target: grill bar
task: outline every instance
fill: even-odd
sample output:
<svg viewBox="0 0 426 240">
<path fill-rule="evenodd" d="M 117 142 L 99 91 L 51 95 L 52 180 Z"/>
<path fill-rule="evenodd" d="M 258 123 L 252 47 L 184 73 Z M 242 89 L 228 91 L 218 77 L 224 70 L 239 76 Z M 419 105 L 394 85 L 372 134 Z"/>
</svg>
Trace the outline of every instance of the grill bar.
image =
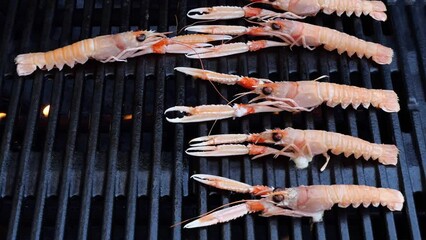
<svg viewBox="0 0 426 240">
<path fill-rule="evenodd" d="M 7 167 L 10 163 L 10 159 L 7 158 L 10 153 L 10 145 L 12 137 L 13 131 L 13 125 L 15 121 L 19 100 L 21 87 L 23 82 L 22 78 L 18 78 L 14 85 L 13 92 L 9 104 L 9 108 L 7 109 L 8 115 L 6 119 L 5 130 L 3 134 L 1 145 L 0 164 L 0 174 L 1 182 L 4 183 L 7 181 L 6 170 Z M 24 32 L 23 40 L 21 44 L 24 50 L 29 44 L 29 35 L 32 28 L 32 24 L 28 24 Z M 29 20 L 34 18 L 35 6 L 29 5 L 30 10 L 27 15 Z M 5 183 L 0 186 L 1 197 L 6 195 Z M 10 6 L 11 10 L 15 8 L 12 2 Z M 14 16 L 9 15 L 7 19 L 13 19 Z M 4 50 L 1 55 L 6 55 Z M 8 13 L 14 13 L 12 11 Z M 11 21 L 5 21 L 9 23 Z M 4 29 L 7 31 L 7 28 Z"/>
<path fill-rule="evenodd" d="M 16 12 L 17 10 L 19 1 L 14 1 L 9 3 L 9 8 L 8 6 L 6 21 L 4 22 L 5 26 L 10 26 L 8 27 L 4 27 L 2 35 L 3 40 L 0 47 L 1 61 L 1 62 L 5 63 L 4 62 L 8 61 L 6 52 L 10 47 L 11 43 L 12 31 L 14 27 L 15 21 Z M 3 73 L 4 71 L 4 66 L 3 63 L 1 67 L 0 65 L 0 72 Z M 1 89 L 3 81 L 3 77 L 1 78 L 0 79 L 0 89 Z"/>
<path fill-rule="evenodd" d="M 221 162 L 220 163 L 220 176 L 226 177 L 230 178 L 230 167 L 229 158 L 223 158 Z M 221 227 L 221 231 L 222 239 L 230 239 L 231 237 L 231 229 L 230 224 L 225 224 Z M 226 59 L 227 58 L 220 58 L 218 68 L 220 72 L 228 72 L 228 63 Z M 229 132 L 229 126 L 228 122 L 224 121 L 226 122 L 220 122 L 220 128 L 221 132 Z M 223 97 L 227 99 L 229 98 L 228 91 L 226 86 L 221 86 L 220 89 L 220 93 Z M 228 197 L 226 196 L 222 196 L 220 202 L 221 206 L 230 202 Z M 222 104 L 226 104 L 227 102 L 223 99 L 222 98 L 221 103 Z"/>
<path fill-rule="evenodd" d="M 252 166 L 250 157 L 246 156 L 243 159 L 242 167 L 243 175 L 243 181 L 250 184 L 254 184 L 252 177 Z M 254 216 L 250 215 L 244 220 L 245 226 L 244 232 L 247 239 L 254 239 L 255 237 L 253 217 Z M 247 70 L 248 62 L 247 55 L 241 55 L 238 60 L 240 64 L 239 69 L 243 74 L 245 76 L 249 75 L 248 68 Z M 241 132 L 249 132 L 249 123 L 247 119 L 243 119 L 241 122 Z M 247 98 L 243 98 L 242 101 L 245 102 L 247 101 Z"/>
<path fill-rule="evenodd" d="M 135 226 L 137 207 L 136 209 L 138 192 L 137 187 L 137 180 L 139 169 L 139 162 L 141 159 L 140 155 L 141 137 L 143 106 L 143 101 L 145 89 L 146 63 L 144 57 L 137 60 L 136 68 L 135 93 L 133 117 L 133 123 L 132 143 L 129 173 L 129 178 L 127 196 L 127 204 L 125 236 L 126 239 L 135 239 Z M 141 16 L 148 16 L 149 8 L 149 1 L 144 1 L 141 7 L 141 11 L 140 12 Z M 148 29 L 148 22 L 142 18 L 141 25 L 143 29 Z"/>
<path fill-rule="evenodd" d="M 77 134 L 77 130 L 80 114 L 70 114 L 70 119 L 67 137 L 68 135 L 66 146 L 65 155 L 65 159 L 62 171 L 62 176 L 59 197 L 58 212 L 56 220 L 56 224 L 55 239 L 64 239 L 66 218 L 68 210 L 68 206 L 70 194 L 70 189 L 72 182 L 71 170 L 74 160 L 75 162 L 74 155 Z M 70 112 L 73 113 L 79 113 L 80 111 L 83 83 L 83 70 L 77 67 L 74 80 L 73 94 Z M 89 37 L 89 32 L 90 20 L 84 19 L 80 36 L 82 40 Z M 73 1 L 68 1 L 66 5 L 73 4 Z M 85 12 L 89 11 L 86 6 Z"/>
<path fill-rule="evenodd" d="M 117 156 L 117 150 L 113 148 L 110 148 L 109 156 L 111 156 L 108 162 L 110 166 L 108 166 L 108 172 L 112 173 L 108 175 L 107 184 L 105 185 L 106 189 L 106 197 L 103 214 L 102 235 L 102 239 L 112 239 L 111 232 L 112 226 L 113 208 L 112 204 L 113 200 L 108 199 L 112 196 L 111 190 L 114 186 L 112 177 L 115 169 L 114 169 Z M 93 119 L 98 126 L 96 126 L 97 130 L 99 127 L 99 121 L 101 108 L 102 96 L 102 91 L 105 80 L 104 76 L 106 71 L 111 71 L 110 69 L 106 70 L 102 64 L 98 69 L 96 73 L 96 83 L 93 103 L 94 103 L 93 111 L 95 112 L 97 119 Z M 101 34 L 108 34 L 109 23 L 111 20 L 111 16 L 112 2 L 107 1 L 102 3 L 102 19 L 100 31 Z M 121 114 L 117 118 L 117 112 L 122 112 L 114 109 L 113 125 L 118 126 L 117 122 L 121 122 L 120 121 Z M 114 131 L 111 138 L 111 144 L 109 145 L 115 146 L 117 143 L 112 142 L 117 140 L 117 131 Z M 121 104 L 115 104 L 114 107 L 117 108 L 121 107 Z M 114 100 L 118 99 L 114 95 Z M 119 84 L 120 82 L 116 83 Z"/>
<path fill-rule="evenodd" d="M 31 239 L 39 239 L 42 231 L 42 227 L 48 186 L 50 185 L 48 181 L 49 175 L 49 169 L 52 165 L 52 159 L 54 143 L 58 121 L 58 117 L 62 93 L 64 79 L 63 74 L 55 73 L 53 81 L 53 89 L 58 89 L 61 91 L 53 91 L 52 102 L 49 113 L 49 120 L 47 128 L 46 141 L 43 150 L 44 154 L 42 159 L 41 174 L 38 186 L 36 202 L 34 214 L 34 221 L 32 226 Z M 64 15 L 64 29 L 69 29 L 71 22 L 72 10 L 67 12 L 69 13 Z M 67 34 L 62 34 L 60 41 L 60 45 L 64 45 L 68 41 Z M 54 6 L 49 9 L 54 9 Z M 46 49 L 48 44 L 45 45 Z M 46 41 L 47 44 L 50 41 Z"/>
<path fill-rule="evenodd" d="M 113 108 L 113 117 L 111 125 L 111 136 L 110 140 L 108 157 L 107 178 L 105 188 L 105 200 L 103 214 L 102 239 L 111 239 L 111 228 L 114 209 L 114 202 L 116 181 L 115 183 L 117 168 L 117 158 L 120 133 L 120 127 L 122 115 L 123 96 L 125 76 L 124 77 L 125 66 L 121 63 L 117 70 L 117 77 L 115 80 L 114 99 Z M 121 14 L 125 17 L 129 15 L 130 6 L 124 2 L 121 9 Z M 127 31 L 129 24 L 127 18 L 123 17 L 122 20 L 122 27 L 119 31 Z M 96 90 L 101 90 L 103 87 L 96 87 Z M 99 97 L 98 102 L 102 102 L 102 97 Z"/>
<path fill-rule="evenodd" d="M 18 237 L 18 231 L 22 205 L 25 194 L 25 185 L 28 181 L 29 161 L 29 157 L 35 129 L 36 127 L 36 121 L 38 112 L 40 95 L 42 87 L 42 81 L 41 74 L 37 74 L 36 77 L 37 82 L 33 84 L 30 109 L 28 113 L 28 120 L 25 129 L 24 139 L 22 145 L 22 149 L 19 164 L 19 170 L 17 178 L 15 191 L 13 197 L 10 220 L 9 222 L 7 239 L 14 239 Z M 29 22 L 33 21 L 30 17 L 34 14 L 35 6 L 30 5 Z M 43 33 L 49 33 L 49 27 L 43 29 Z M 10 112 L 16 112 L 17 105 L 13 105 L 10 107 L 16 107 Z M 18 90 L 21 86 L 22 81 L 21 78 L 18 84 Z M 45 23 L 50 26 L 49 19 L 45 19 Z M 23 44 L 27 44 L 29 38 L 25 39 Z M 12 131 L 12 126 L 10 126 L 10 131 Z"/>
<path fill-rule="evenodd" d="M 34 221 L 32 227 L 32 231 L 31 235 L 32 239 L 39 239 L 41 231 L 43 219 L 43 213 L 46 201 L 47 189 L 49 184 L 48 181 L 49 173 L 48 169 L 52 164 L 53 147 L 54 143 L 60 103 L 62 91 L 54 91 L 52 97 L 51 111 L 49 113 L 49 123 L 48 121 L 46 140 L 43 151 L 44 153 L 42 160 L 41 170 L 41 174 L 37 191 L 38 195 L 37 196 L 34 214 Z M 63 85 L 63 77 L 58 74 L 55 74 L 53 89 L 62 89 Z"/>
<path fill-rule="evenodd" d="M 21 211 L 22 205 L 22 200 L 25 194 L 24 184 L 28 181 L 28 174 L 29 168 L 28 164 L 30 151 L 31 147 L 38 110 L 39 99 L 42 86 L 41 75 L 35 78 L 39 81 L 34 84 L 33 93 L 31 99 L 32 105 L 31 103 L 30 109 L 29 116 L 26 128 L 22 151 L 20 159 L 20 165 L 16 187 L 14 196 L 13 200 L 12 211 L 11 209 L 12 214 L 10 219 L 9 226 L 8 239 L 14 239 L 18 237 L 18 230 Z"/>
<path fill-rule="evenodd" d="M 153 145 L 151 186 L 150 190 L 149 221 L 149 230 L 148 235 L 150 239 L 157 239 L 159 238 L 158 234 L 159 204 L 161 180 L 161 170 L 163 134 L 163 115 L 164 109 L 165 87 L 165 79 L 166 75 L 165 68 L 165 57 L 162 56 L 158 58 L 156 70 L 155 92 L 154 129 Z M 167 13 L 168 0 L 164 0 L 159 4 L 163 6 L 159 11 L 159 21 L 158 32 L 168 32 Z"/>
<path fill-rule="evenodd" d="M 425 135 L 426 127 L 424 123 L 426 114 L 426 109 L 425 105 L 426 97 L 426 86 L 425 82 L 426 76 L 426 33 L 423 26 L 425 22 L 424 18 L 419 17 L 421 16 L 425 16 L 424 8 L 420 2 L 416 2 L 416 3 L 410 6 L 410 10 L 407 15 L 409 16 L 408 22 L 413 25 L 414 31 L 411 33 L 415 36 L 416 52 L 419 64 L 418 72 L 418 76 L 415 74 L 411 74 L 410 79 L 416 78 L 419 83 L 416 88 L 418 91 L 416 99 L 411 99 L 410 103 L 409 103 L 412 107 L 412 119 L 414 127 L 416 141 L 418 142 L 418 146 L 426 146 L 426 137 Z M 426 149 L 421 147 L 416 149 L 419 154 L 421 162 L 420 161 L 421 167 L 422 175 L 426 177 Z M 420 110 L 420 115 L 418 111 L 415 110 Z M 418 79 L 420 76 L 422 80 Z M 423 114 L 423 118 L 421 117 Z M 421 127 L 423 124 L 423 128 Z"/>
<path fill-rule="evenodd" d="M 70 195 L 71 181 L 72 175 L 71 171 L 74 159 L 75 142 L 76 140 L 78 122 L 79 118 L 79 114 L 75 114 L 70 116 L 70 124 L 68 132 L 67 147 L 65 154 L 65 160 L 62 172 L 62 176 L 60 190 L 58 211 L 57 218 L 57 227 L 55 235 L 55 239 L 64 239 L 66 218 L 68 210 L 68 204 Z M 83 79 L 81 70 L 77 70 L 75 86 L 73 94 L 73 102 L 71 108 L 71 112 L 79 112 L 81 101 Z"/>
<path fill-rule="evenodd" d="M 397 146 L 400 148 L 400 163 L 398 167 L 402 176 L 403 192 L 406 202 L 406 206 L 405 210 L 408 214 L 408 219 L 407 219 L 412 230 L 410 233 L 412 239 L 420 239 L 421 237 L 418 221 L 417 214 L 415 210 L 413 195 L 409 193 L 413 190 L 412 189 L 408 174 L 409 172 L 407 164 L 407 160 L 405 158 L 405 149 L 403 146 L 400 130 L 399 122 L 395 115 L 391 115 L 392 128 L 394 131 Z M 404 71 L 404 80 L 407 81 L 412 77 L 406 74 L 409 72 L 404 68 L 409 65 L 406 47 L 407 40 L 403 38 L 404 34 L 396 34 L 396 40 L 399 46 L 394 50 L 398 51 L 399 59 L 402 63 L 402 68 Z M 391 12 L 391 16 L 393 21 L 398 25 L 402 26 L 405 23 L 401 22 L 405 19 L 405 14 L 400 11 L 401 8 L 397 8 L 392 5 Z M 391 77 L 389 73 L 386 73 L 385 78 L 389 80 L 385 82 L 385 88 L 392 88 Z M 405 88 L 410 92 L 410 87 Z M 387 70 L 386 67 L 382 69 Z M 397 187 L 392 185 L 391 185 L 391 187 Z M 409 82 L 404 82 L 407 84 Z"/>
<path fill-rule="evenodd" d="M 174 154 L 174 170 L 172 179 L 173 185 L 173 198 L 172 203 L 175 207 L 173 210 L 172 223 L 178 223 L 182 221 L 182 217 L 183 203 L 181 198 L 184 194 L 183 187 L 183 183 L 188 182 L 183 179 L 189 177 L 184 175 L 184 164 L 188 165 L 184 163 L 184 148 L 185 144 L 184 139 L 184 125 L 176 125 L 174 132 L 175 139 Z M 177 76 L 176 77 L 176 105 L 185 105 L 185 78 L 182 74 Z M 184 0 L 180 2 L 177 14 L 179 21 L 178 26 L 187 26 L 186 16 L 187 2 L 188 1 Z M 176 65 L 181 66 L 188 66 L 191 61 L 182 56 L 178 56 L 176 61 Z M 172 229 L 172 239 L 179 239 L 182 234 L 182 230 L 180 226 L 178 226 Z"/>
</svg>

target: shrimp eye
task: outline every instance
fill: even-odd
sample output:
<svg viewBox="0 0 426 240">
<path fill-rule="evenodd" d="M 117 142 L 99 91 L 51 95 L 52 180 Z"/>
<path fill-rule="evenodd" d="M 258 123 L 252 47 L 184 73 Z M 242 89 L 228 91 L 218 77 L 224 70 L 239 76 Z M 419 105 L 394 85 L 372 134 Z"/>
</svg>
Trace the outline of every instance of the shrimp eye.
<svg viewBox="0 0 426 240">
<path fill-rule="evenodd" d="M 146 35 L 145 34 L 141 34 L 137 36 L 136 39 L 138 42 L 142 42 L 146 39 Z"/>
<path fill-rule="evenodd" d="M 276 23 L 272 23 L 271 26 L 272 29 L 275 30 L 280 30 L 281 28 L 281 26 L 280 25 Z"/>
<path fill-rule="evenodd" d="M 269 0 L 269 2 L 275 2 L 277 0 Z"/>
<path fill-rule="evenodd" d="M 272 92 L 273 91 L 271 87 L 263 87 L 262 89 L 262 93 L 265 95 L 270 95 Z"/>
<path fill-rule="evenodd" d="M 272 135 L 272 139 L 277 142 L 281 140 L 282 138 L 282 134 L 280 133 L 273 133 Z"/>
<path fill-rule="evenodd" d="M 283 194 L 275 194 L 277 195 L 273 195 L 272 200 L 276 203 L 282 202 L 285 198 Z M 273 190 L 275 191 L 273 192 L 279 192 L 284 190 L 281 188 L 277 188 Z"/>
</svg>

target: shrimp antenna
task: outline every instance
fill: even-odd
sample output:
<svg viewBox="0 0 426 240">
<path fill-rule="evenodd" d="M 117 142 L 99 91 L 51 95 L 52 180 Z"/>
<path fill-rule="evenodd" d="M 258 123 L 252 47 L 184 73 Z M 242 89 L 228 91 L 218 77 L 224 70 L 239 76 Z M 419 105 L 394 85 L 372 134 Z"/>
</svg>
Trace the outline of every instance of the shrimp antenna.
<svg viewBox="0 0 426 240">
<path fill-rule="evenodd" d="M 214 127 L 218 120 L 216 119 L 215 119 L 209 131 L 208 136 L 210 136 Z"/>
<path fill-rule="evenodd" d="M 229 42 L 238 38 L 242 36 L 246 35 L 246 33 L 241 33 L 237 35 L 236 35 L 230 39 L 223 42 L 225 43 L 229 43 Z"/>
<path fill-rule="evenodd" d="M 194 53 L 195 54 L 199 56 L 199 53 L 197 52 L 195 48 L 190 45 L 179 41 L 175 41 L 175 43 L 186 47 L 193 51 Z M 200 64 L 202 69 L 204 70 L 204 66 L 201 58 L 200 57 L 198 58 L 200 62 Z M 212 45 L 210 44 L 210 46 L 214 46 Z"/>
<path fill-rule="evenodd" d="M 191 46 L 187 44 L 180 42 L 176 41 L 176 43 L 180 44 L 189 48 L 193 51 L 194 51 L 195 55 L 197 55 L 198 57 L 198 61 L 199 59 L 201 67 L 204 71 L 205 69 L 205 68 L 201 58 L 199 56 L 199 53 Z M 219 95 L 219 96 L 227 102 L 229 102 L 229 101 L 226 97 L 222 95 L 215 85 L 211 80 L 208 80 L 215 90 Z"/>
<path fill-rule="evenodd" d="M 248 7 L 252 5 L 256 4 L 256 2 L 251 2 L 246 5 L 243 7 Z"/>
<path fill-rule="evenodd" d="M 228 104 L 230 103 L 228 99 L 224 96 L 222 95 L 224 94 L 221 94 L 216 85 L 210 80 L 208 80 L 215 90 L 219 95 L 221 98 L 225 100 Z M 204 71 L 204 68 L 203 69 Z"/>
<path fill-rule="evenodd" d="M 190 49 L 198 56 L 200 55 L 199 54 L 195 49 L 195 48 L 191 46 L 188 44 L 186 44 L 182 42 L 176 41 L 176 43 L 189 48 Z M 214 87 L 215 90 L 221 97 L 222 98 L 227 102 L 229 102 L 229 100 L 222 95 L 214 84 L 209 79 L 210 84 Z M 198 58 L 198 59 L 200 63 L 202 69 L 205 70 L 205 69 L 202 59 L 199 57 Z"/>
<path fill-rule="evenodd" d="M 272 33 L 271 35 L 281 39 L 282 40 L 286 43 L 291 44 L 290 46 L 290 50 L 297 42 L 293 37 L 288 34 L 283 33 L 277 34 Z"/>
<path fill-rule="evenodd" d="M 250 92 L 246 92 L 235 94 L 235 98 L 231 100 L 228 104 L 230 104 L 237 100 L 238 99 L 242 98 L 242 97 L 252 94 L 256 93 L 253 91 L 248 91 Z"/>
<path fill-rule="evenodd" d="M 259 24 L 259 22 L 253 21 L 249 19 L 245 18 L 244 19 L 244 20 L 252 24 L 260 25 Z M 265 20 L 265 22 L 266 22 L 266 21 Z"/>
</svg>

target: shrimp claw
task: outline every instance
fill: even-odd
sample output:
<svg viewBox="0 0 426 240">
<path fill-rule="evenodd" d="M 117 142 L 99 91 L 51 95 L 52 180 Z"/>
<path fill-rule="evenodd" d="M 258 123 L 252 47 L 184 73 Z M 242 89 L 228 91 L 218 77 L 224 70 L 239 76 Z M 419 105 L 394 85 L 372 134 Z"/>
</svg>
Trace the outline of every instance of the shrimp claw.
<svg viewBox="0 0 426 240">
<path fill-rule="evenodd" d="M 186 115 L 181 118 L 166 118 L 169 122 L 176 123 L 183 123 L 198 122 L 216 120 L 229 118 L 234 117 L 235 113 L 235 109 L 228 105 L 204 105 L 196 107 L 178 106 L 172 107 L 166 110 L 165 114 L 170 112 L 177 111 Z"/>
<path fill-rule="evenodd" d="M 187 67 L 176 67 L 175 70 L 194 77 L 197 78 L 210 81 L 228 85 L 233 85 L 237 84 L 242 86 L 246 88 L 253 89 L 255 86 L 263 84 L 273 82 L 268 79 L 264 79 L 248 77 L 244 77 L 235 75 L 219 73 L 202 69 L 193 68 Z"/>
<path fill-rule="evenodd" d="M 220 134 L 218 135 L 214 135 L 204 136 L 193 139 L 189 142 L 190 146 L 193 147 L 205 146 L 222 144 L 233 143 L 242 143 L 247 141 L 250 135 L 246 134 Z"/>
<path fill-rule="evenodd" d="M 259 158 L 268 155 L 272 155 L 276 156 L 283 155 L 290 157 L 291 155 L 276 149 L 264 146 L 252 144 L 248 144 L 247 146 L 239 144 L 224 144 L 226 145 L 210 146 L 198 146 L 187 148 L 186 152 L 188 155 L 200 157 L 222 157 L 226 156 L 249 155 L 255 155 L 253 159 Z"/>
<path fill-rule="evenodd" d="M 259 202 L 256 200 L 252 201 L 247 201 L 244 203 L 236 205 L 216 211 L 212 213 L 206 215 L 185 225 L 184 228 L 194 228 L 210 226 L 215 224 L 228 222 L 235 219 L 243 216 L 247 214 L 256 212 L 263 211 L 264 207 L 259 204 L 257 208 L 252 206 L 251 202 Z"/>
<path fill-rule="evenodd" d="M 185 28 L 185 31 L 208 34 L 223 34 L 236 35 L 245 34 L 251 29 L 243 26 L 231 25 L 196 25 L 194 26 L 190 26 Z"/>
<path fill-rule="evenodd" d="M 265 112 L 278 112 L 283 110 L 277 108 L 261 104 L 254 103 L 256 104 L 234 104 L 233 106 L 227 105 L 203 105 L 195 107 L 179 106 L 172 107 L 166 110 L 164 114 L 171 112 L 178 112 L 183 113 L 186 115 L 179 118 L 166 118 L 169 122 L 176 123 L 187 123 L 208 121 L 225 119 L 228 118 L 235 118 L 240 117 L 251 114 Z"/>
<path fill-rule="evenodd" d="M 306 17 L 300 16 L 290 12 L 280 13 L 260 8 L 256 8 L 245 6 L 246 7 L 228 6 L 215 6 L 213 7 L 203 7 L 190 10 L 186 15 L 190 18 L 200 20 L 225 20 L 243 18 L 266 20 L 272 18 L 283 18 L 302 19 Z"/>
<path fill-rule="evenodd" d="M 197 59 L 214 58 L 232 55 L 242 53 L 256 51 L 265 48 L 273 47 L 288 46 L 289 44 L 284 42 L 280 42 L 265 40 L 259 40 L 257 41 L 250 41 L 246 43 L 241 42 L 226 44 L 218 45 L 213 47 L 201 48 L 198 49 L 194 52 L 186 53 L 186 57 L 193 59 Z"/>
<path fill-rule="evenodd" d="M 188 11 L 187 16 L 190 18 L 200 20 L 213 20 L 220 19 L 225 20 L 230 19 L 241 18 L 245 16 L 245 12 L 243 8 L 239 7 L 227 6 L 216 6 L 214 7 L 204 7 L 192 9 Z"/>
<path fill-rule="evenodd" d="M 264 204 L 259 200 L 246 200 L 241 204 L 235 205 L 230 207 L 215 211 L 209 214 L 203 216 L 198 219 L 191 222 L 185 225 L 184 228 L 192 228 L 203 227 L 217 224 L 227 222 L 250 213 L 258 212 L 262 212 L 265 208 Z M 254 186 L 234 180 L 222 177 L 212 175 L 204 174 L 196 174 L 190 177 L 197 181 L 210 186 L 220 189 L 232 191 L 240 193 L 247 193 L 252 194 L 256 196 L 260 196 L 271 193 L 274 189 L 270 187 L 258 185 L 259 186 Z"/>
<path fill-rule="evenodd" d="M 237 144 L 228 144 L 230 145 L 211 146 L 207 146 L 191 147 L 186 150 L 186 152 L 188 155 L 200 157 L 213 157 L 211 156 L 217 157 L 230 156 L 245 155 L 249 153 L 249 149 L 246 146 Z"/>
<path fill-rule="evenodd" d="M 265 186 L 259 186 L 261 185 L 254 186 L 234 180 L 218 176 L 211 175 L 207 174 L 196 174 L 191 176 L 191 178 L 197 181 L 210 186 L 213 187 L 224 190 L 232 191 L 240 193 L 248 193 L 259 196 L 268 193 L 272 192 L 274 188 L 269 187 Z"/>
</svg>

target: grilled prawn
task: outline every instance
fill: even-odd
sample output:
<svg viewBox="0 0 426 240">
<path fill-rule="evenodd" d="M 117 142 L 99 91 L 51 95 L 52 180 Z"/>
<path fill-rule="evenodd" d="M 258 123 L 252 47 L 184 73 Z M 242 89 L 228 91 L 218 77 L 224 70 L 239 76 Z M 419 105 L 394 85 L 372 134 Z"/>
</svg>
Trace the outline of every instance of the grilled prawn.
<svg viewBox="0 0 426 240">
<path fill-rule="evenodd" d="M 185 29 L 191 31 L 203 33 L 218 34 L 263 36 L 276 37 L 282 40 L 290 46 L 302 46 L 311 50 L 319 46 L 323 45 L 326 50 L 331 51 L 337 50 L 339 54 L 346 52 L 350 57 L 355 54 L 360 58 L 364 57 L 372 60 L 379 64 L 391 64 L 393 56 L 393 50 L 380 44 L 366 41 L 336 30 L 324 27 L 296 21 L 284 19 L 274 19 L 259 24 L 260 26 L 247 28 L 238 26 L 204 25 L 192 26 Z M 205 54 L 198 54 L 188 53 L 187 56 L 191 58 L 209 58 L 223 56 L 225 51 L 230 55 L 249 51 L 246 49 L 235 49 L 231 47 L 227 48 L 221 45 L 213 48 L 204 49 Z"/>
<path fill-rule="evenodd" d="M 362 14 L 371 16 L 374 19 L 380 21 L 386 21 L 387 17 L 386 13 L 387 9 L 384 3 L 380 1 L 356 0 L 335 0 L 331 1 L 311 0 L 252 0 L 252 2 L 259 2 L 271 5 L 276 9 L 286 11 L 285 13 L 280 13 L 260 8 L 229 6 L 224 6 L 204 7 L 193 9 L 188 12 L 187 16 L 194 19 L 203 20 L 218 20 L 242 18 L 257 19 L 263 20 L 271 18 L 275 18 L 279 17 L 284 18 L 301 19 L 307 16 L 315 16 L 318 12 L 322 11 L 326 14 L 331 14 L 336 12 L 339 17 L 344 13 L 348 16 L 355 14 L 358 18 Z"/>
<path fill-rule="evenodd" d="M 398 112 L 400 108 L 397 95 L 394 91 L 388 90 L 365 89 L 357 87 L 317 81 L 273 82 L 267 79 L 263 79 L 218 73 L 206 70 L 184 67 L 177 67 L 176 70 L 201 79 L 228 85 L 232 85 L 237 84 L 252 91 L 238 94 L 240 96 L 251 94 L 257 94 L 257 97 L 251 100 L 249 104 L 221 105 L 204 105 L 196 107 L 177 106 L 167 109 L 165 113 L 177 111 L 187 113 L 183 118 L 167 118 L 168 121 L 178 123 L 198 122 L 240 117 L 251 114 L 266 112 L 275 112 L 286 111 L 291 112 L 310 111 L 325 102 L 328 106 L 333 107 L 340 104 L 343 109 L 351 105 L 356 109 L 360 106 L 367 108 L 371 105 L 387 112 Z"/>
<path fill-rule="evenodd" d="M 276 104 L 271 103 L 271 105 L 286 111 L 300 111 L 302 110 L 309 111 L 325 102 L 329 107 L 334 107 L 340 104 L 344 109 L 351 105 L 356 109 L 361 105 L 367 108 L 371 105 L 374 107 L 379 108 L 387 112 L 398 112 L 400 108 L 397 94 L 391 90 L 367 89 L 358 87 L 318 81 L 326 75 L 315 80 L 307 81 L 285 82 L 273 82 L 268 79 L 263 79 L 219 73 L 200 69 L 185 67 L 177 67 L 175 70 L 197 78 L 223 84 L 232 85 L 237 84 L 251 91 L 239 95 L 255 94 L 258 96 L 250 101 L 252 102 L 261 100 L 276 101 Z"/>
<path fill-rule="evenodd" d="M 314 223 L 322 221 L 324 211 L 329 210 L 337 203 L 340 208 L 345 208 L 351 205 L 356 208 L 362 204 L 365 208 L 372 204 L 375 208 L 380 205 L 385 206 L 392 211 L 401 211 L 404 203 L 404 198 L 401 192 L 397 190 L 386 188 L 379 188 L 361 185 L 319 185 L 303 186 L 288 188 L 276 188 L 259 185 L 253 186 L 237 181 L 212 175 L 202 174 L 197 174 L 190 177 L 195 180 L 210 186 L 221 189 L 233 191 L 240 193 L 251 194 L 262 198 L 254 200 L 244 200 L 233 203 L 227 205 L 232 207 L 221 206 L 222 209 L 203 215 L 199 218 L 185 225 L 184 228 L 192 228 L 203 227 L 230 221 L 236 218 L 252 213 L 259 213 L 263 217 L 279 216 L 302 217 L 311 217 Z"/>
<path fill-rule="evenodd" d="M 385 21 L 387 18 L 386 11 L 387 11 L 386 7 L 384 3 L 380 1 L 358 0 L 332 0 L 328 1 L 320 0 L 250 0 L 253 2 L 258 2 L 268 4 L 273 6 L 274 8 L 282 10 L 291 12 L 294 14 L 301 16 L 315 16 L 318 12 L 322 11 L 326 14 L 331 14 L 336 12 L 339 17 L 344 13 L 348 16 L 354 14 L 359 17 L 362 14 L 371 16 L 374 19 L 380 21 Z"/>
<path fill-rule="evenodd" d="M 208 42 L 220 40 L 228 40 L 232 37 L 224 35 L 202 35 L 200 34 L 180 36 L 169 38 L 163 33 L 158 33 L 151 31 L 131 31 L 110 35 L 106 35 L 80 41 L 70 45 L 50 51 L 46 52 L 31 53 L 18 55 L 15 59 L 17 66 L 17 72 L 19 76 L 31 75 L 37 68 L 50 70 L 55 67 L 61 70 L 65 64 L 72 67 L 77 63 L 83 64 L 90 58 L 103 62 L 124 61 L 128 58 L 139 56 L 152 53 L 162 54 L 169 53 L 189 53 L 192 51 L 196 52 L 196 48 L 201 47 L 201 48 L 211 46 Z"/>
<path fill-rule="evenodd" d="M 297 168 L 306 168 L 315 155 L 323 155 L 326 159 L 326 163 L 322 166 L 321 171 L 325 169 L 330 159 L 328 151 L 336 155 L 342 154 L 346 157 L 353 155 L 357 159 L 362 157 L 366 160 L 371 159 L 376 160 L 385 165 L 397 165 L 398 148 L 395 145 L 371 143 L 367 141 L 354 137 L 337 133 L 318 130 L 301 130 L 288 127 L 284 129 L 267 130 L 258 134 L 231 134 L 213 135 L 196 138 L 190 141 L 191 146 L 185 153 L 195 156 L 219 156 L 252 155 L 256 158 L 268 155 L 273 155 L 276 157 L 281 155 L 286 156 L 295 162 Z M 256 144 L 271 144 L 282 147 L 282 149 L 278 149 Z M 252 143 L 248 145 L 236 144 L 245 142 Z"/>
</svg>

